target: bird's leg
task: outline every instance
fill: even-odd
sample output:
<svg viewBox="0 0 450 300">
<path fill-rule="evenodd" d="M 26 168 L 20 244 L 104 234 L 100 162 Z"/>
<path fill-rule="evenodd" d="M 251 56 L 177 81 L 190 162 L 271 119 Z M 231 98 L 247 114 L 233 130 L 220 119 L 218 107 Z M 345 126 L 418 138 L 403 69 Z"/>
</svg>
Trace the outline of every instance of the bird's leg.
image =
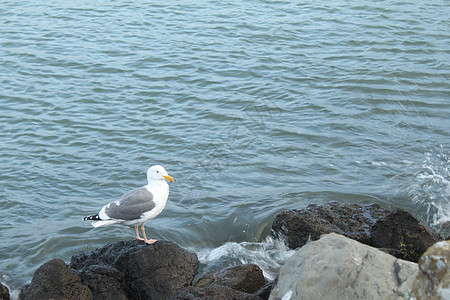
<svg viewBox="0 0 450 300">
<path fill-rule="evenodd" d="M 145 227 L 143 223 L 141 227 L 144 238 L 145 243 L 148 244 L 152 244 L 156 242 L 158 240 L 154 239 L 147 239 L 145 232 Z"/>
<path fill-rule="evenodd" d="M 144 239 L 140 237 L 138 227 L 138 225 L 135 225 L 137 240 L 145 241 L 144 240 Z M 145 233 L 144 236 L 145 238 Z"/>
</svg>

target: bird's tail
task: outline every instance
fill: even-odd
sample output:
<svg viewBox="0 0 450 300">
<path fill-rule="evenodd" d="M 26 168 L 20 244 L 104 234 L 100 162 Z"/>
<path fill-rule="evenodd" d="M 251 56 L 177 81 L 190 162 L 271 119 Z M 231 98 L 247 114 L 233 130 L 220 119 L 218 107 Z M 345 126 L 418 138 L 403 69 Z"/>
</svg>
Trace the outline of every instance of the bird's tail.
<svg viewBox="0 0 450 300">
<path fill-rule="evenodd" d="M 90 220 L 97 221 L 101 220 L 98 214 L 90 216 L 88 216 L 83 218 L 84 221 Z"/>
<path fill-rule="evenodd" d="M 99 217 L 98 213 L 97 215 L 88 216 L 83 218 L 84 222 L 85 221 L 89 220 L 96 221 L 92 223 L 92 226 L 96 227 L 113 224 L 118 223 L 118 221 L 116 220 L 103 220 Z"/>
</svg>

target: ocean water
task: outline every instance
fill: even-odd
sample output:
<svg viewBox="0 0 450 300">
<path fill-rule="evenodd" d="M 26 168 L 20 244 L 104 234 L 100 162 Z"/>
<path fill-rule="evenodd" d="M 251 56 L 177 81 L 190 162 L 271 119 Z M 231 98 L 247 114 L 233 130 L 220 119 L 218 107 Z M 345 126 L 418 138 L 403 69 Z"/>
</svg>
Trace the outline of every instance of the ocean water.
<svg viewBox="0 0 450 300">
<path fill-rule="evenodd" d="M 49 1 L 1 1 L 0 6 L 0 279 L 16 293 L 31 277 L 38 266 L 56 256 L 68 262 L 72 255 L 119 240 L 134 238 L 134 228 L 117 225 L 95 229 L 82 219 L 129 190 L 146 184 L 145 172 L 150 165 L 162 164 L 175 179 L 167 205 L 162 214 L 147 223 L 147 234 L 153 238 L 173 241 L 199 255 L 202 271 L 243 262 L 256 262 L 262 266 L 267 277 L 271 279 L 290 252 L 283 244 L 268 237 L 273 219 L 279 211 L 332 201 L 347 203 L 377 203 L 389 209 L 406 208 L 448 237 L 450 228 L 450 88 L 450 7 L 446 0 L 416 1 L 268 1 Z"/>
</svg>

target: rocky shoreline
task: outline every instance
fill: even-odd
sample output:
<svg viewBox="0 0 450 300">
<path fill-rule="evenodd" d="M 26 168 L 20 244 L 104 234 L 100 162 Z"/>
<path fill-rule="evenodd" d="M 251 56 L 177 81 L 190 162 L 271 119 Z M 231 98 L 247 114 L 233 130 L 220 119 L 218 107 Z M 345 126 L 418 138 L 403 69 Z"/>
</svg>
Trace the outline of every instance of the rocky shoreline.
<svg viewBox="0 0 450 300">
<path fill-rule="evenodd" d="M 284 211 L 277 215 L 272 226 L 272 236 L 285 239 L 290 248 L 296 250 L 281 269 L 278 277 L 272 282 L 264 278 L 262 270 L 255 264 L 236 265 L 222 270 L 215 270 L 198 278 L 199 261 L 196 254 L 168 241 L 159 241 L 151 245 L 133 240 L 115 242 L 93 250 L 73 255 L 68 266 L 62 259 L 53 259 L 39 267 L 34 274 L 32 282 L 21 289 L 20 299 L 173 299 L 181 300 L 220 299 L 438 299 L 450 299 L 450 241 L 443 241 L 437 232 L 403 209 L 390 211 L 377 205 L 343 204 L 332 202 L 324 205 L 310 205 L 305 209 Z M 9 299 L 8 289 L 0 283 L 0 299 Z"/>
</svg>

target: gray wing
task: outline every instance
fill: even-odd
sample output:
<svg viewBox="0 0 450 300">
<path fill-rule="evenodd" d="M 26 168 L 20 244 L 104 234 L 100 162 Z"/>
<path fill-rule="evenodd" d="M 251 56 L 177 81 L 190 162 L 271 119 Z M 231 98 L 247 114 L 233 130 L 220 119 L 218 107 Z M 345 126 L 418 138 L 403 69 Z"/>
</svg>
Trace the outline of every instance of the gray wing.
<svg viewBox="0 0 450 300">
<path fill-rule="evenodd" d="M 139 219 L 142 214 L 151 210 L 154 209 L 155 205 L 153 198 L 153 194 L 147 190 L 143 187 L 132 190 L 121 197 L 118 201 L 111 203 L 106 207 L 105 212 L 110 218 L 125 220 L 130 220 Z"/>
</svg>

